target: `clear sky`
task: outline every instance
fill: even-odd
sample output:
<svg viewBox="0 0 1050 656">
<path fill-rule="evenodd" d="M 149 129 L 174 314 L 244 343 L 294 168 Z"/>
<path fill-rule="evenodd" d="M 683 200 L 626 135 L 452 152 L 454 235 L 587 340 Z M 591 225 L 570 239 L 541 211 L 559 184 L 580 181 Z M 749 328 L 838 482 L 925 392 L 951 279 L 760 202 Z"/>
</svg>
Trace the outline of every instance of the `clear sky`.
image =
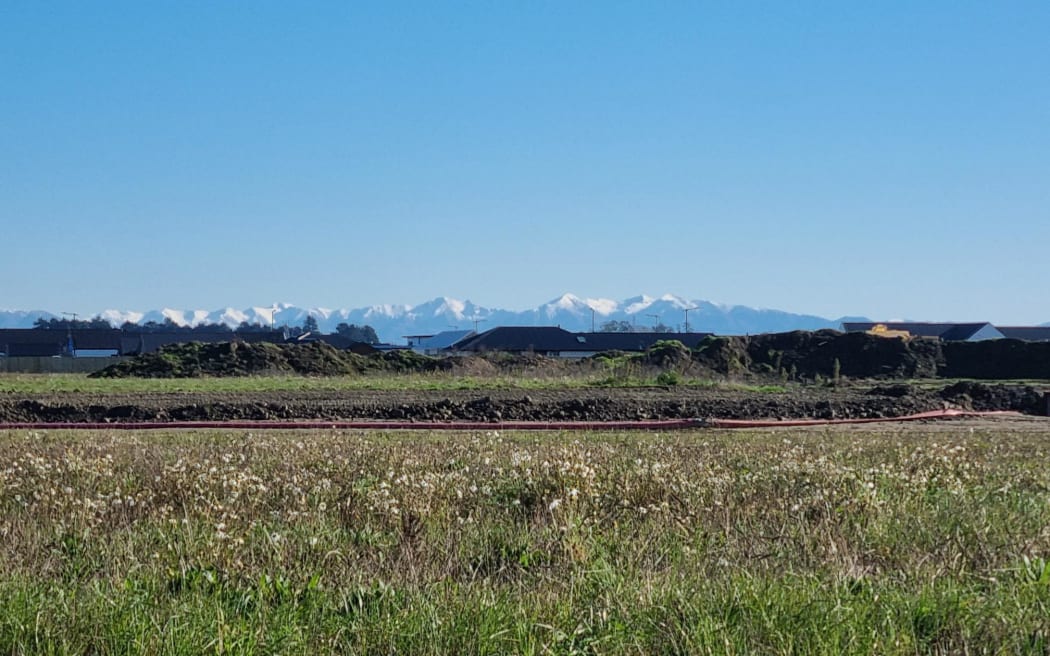
<svg viewBox="0 0 1050 656">
<path fill-rule="evenodd" d="M 444 295 L 520 311 L 570 291 L 584 297 L 624 298 L 645 292 L 835 316 L 1042 323 L 1050 316 L 1050 2 L 473 2 L 136 2 L 0 2 L 0 308 L 90 312 L 106 309 L 247 307 L 281 301 L 303 306 L 356 307 L 377 303 L 416 303 Z"/>
</svg>

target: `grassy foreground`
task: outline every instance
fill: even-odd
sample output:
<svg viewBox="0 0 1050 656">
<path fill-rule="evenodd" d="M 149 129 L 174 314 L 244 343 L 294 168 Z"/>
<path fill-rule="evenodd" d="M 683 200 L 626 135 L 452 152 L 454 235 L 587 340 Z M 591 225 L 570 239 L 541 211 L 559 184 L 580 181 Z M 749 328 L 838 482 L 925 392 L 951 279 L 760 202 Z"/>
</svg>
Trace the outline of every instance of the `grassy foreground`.
<svg viewBox="0 0 1050 656">
<path fill-rule="evenodd" d="M 1050 648 L 1050 432 L 911 431 L 831 432 L 557 434 L 312 432 L 0 432 L 0 653 L 404 653 L 785 654 L 1046 653 Z"/>
</svg>

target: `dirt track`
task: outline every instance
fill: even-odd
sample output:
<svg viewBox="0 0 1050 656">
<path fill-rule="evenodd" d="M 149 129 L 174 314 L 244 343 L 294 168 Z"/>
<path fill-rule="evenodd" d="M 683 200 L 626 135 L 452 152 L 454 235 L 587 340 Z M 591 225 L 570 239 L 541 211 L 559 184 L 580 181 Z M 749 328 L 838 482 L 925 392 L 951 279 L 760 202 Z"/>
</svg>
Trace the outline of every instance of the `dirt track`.
<svg viewBox="0 0 1050 656">
<path fill-rule="evenodd" d="M 612 421 L 695 418 L 769 419 L 782 418 L 809 418 L 826 419 L 891 417 L 946 408 L 981 410 L 1017 410 L 1031 414 L 1043 414 L 1042 393 L 1029 387 L 959 384 L 936 391 L 903 386 L 836 388 L 820 386 L 797 386 L 776 394 L 733 389 L 676 387 L 664 388 L 611 388 L 533 391 L 511 390 L 457 391 L 399 391 L 131 394 L 0 394 L 0 422 L 102 422 L 327 419 L 331 420 L 375 419 L 421 421 Z"/>
</svg>

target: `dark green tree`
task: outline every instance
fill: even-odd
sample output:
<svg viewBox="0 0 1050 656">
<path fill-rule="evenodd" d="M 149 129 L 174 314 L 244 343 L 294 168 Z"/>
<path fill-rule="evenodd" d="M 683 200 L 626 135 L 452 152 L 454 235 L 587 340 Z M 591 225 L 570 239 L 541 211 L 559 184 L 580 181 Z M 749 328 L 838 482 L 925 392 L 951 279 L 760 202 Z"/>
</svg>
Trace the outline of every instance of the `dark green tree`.
<svg viewBox="0 0 1050 656">
<path fill-rule="evenodd" d="M 600 330 L 602 332 L 632 332 L 633 328 L 630 322 L 626 321 L 619 321 L 611 320 L 602 324 Z"/>
<path fill-rule="evenodd" d="M 348 324 L 344 322 L 336 325 L 336 333 L 354 341 L 375 344 L 379 343 L 378 335 L 372 327 L 367 325 L 361 326 L 354 324 Z"/>
<path fill-rule="evenodd" d="M 109 329 L 113 327 L 109 322 L 99 316 L 86 320 L 73 320 L 62 318 L 54 318 L 46 319 L 42 317 L 37 318 L 33 325 L 33 329 L 63 330 L 72 329 Z"/>
<path fill-rule="evenodd" d="M 234 331 L 238 333 L 252 333 L 263 332 L 271 330 L 270 326 L 257 323 L 250 323 L 247 321 L 242 321 Z"/>
</svg>

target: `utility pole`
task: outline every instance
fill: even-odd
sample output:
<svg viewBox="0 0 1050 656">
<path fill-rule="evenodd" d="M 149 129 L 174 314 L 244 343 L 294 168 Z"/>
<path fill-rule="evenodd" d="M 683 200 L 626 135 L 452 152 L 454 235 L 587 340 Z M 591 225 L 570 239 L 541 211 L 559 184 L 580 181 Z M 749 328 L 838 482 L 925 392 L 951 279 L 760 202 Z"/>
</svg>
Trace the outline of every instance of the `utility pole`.
<svg viewBox="0 0 1050 656">
<path fill-rule="evenodd" d="M 77 313 L 73 312 L 62 312 L 63 315 L 71 316 L 73 321 L 67 324 L 67 347 L 70 356 L 75 356 L 75 347 L 72 335 L 72 329 L 77 320 Z"/>
<path fill-rule="evenodd" d="M 474 332 L 477 333 L 478 331 L 478 325 L 480 322 L 484 322 L 487 320 L 476 316 L 471 319 L 473 321 L 474 327 Z"/>
<path fill-rule="evenodd" d="M 594 333 L 595 331 L 595 310 L 592 308 L 590 308 L 591 316 L 591 332 Z"/>
<path fill-rule="evenodd" d="M 689 324 L 688 313 L 692 310 L 698 309 L 697 305 L 689 308 L 684 308 L 685 318 L 685 328 L 684 332 L 689 334 Z"/>
<path fill-rule="evenodd" d="M 653 319 L 653 325 L 652 327 L 655 332 L 656 324 L 659 319 L 659 315 L 657 314 L 646 314 L 645 316 Z"/>
</svg>

